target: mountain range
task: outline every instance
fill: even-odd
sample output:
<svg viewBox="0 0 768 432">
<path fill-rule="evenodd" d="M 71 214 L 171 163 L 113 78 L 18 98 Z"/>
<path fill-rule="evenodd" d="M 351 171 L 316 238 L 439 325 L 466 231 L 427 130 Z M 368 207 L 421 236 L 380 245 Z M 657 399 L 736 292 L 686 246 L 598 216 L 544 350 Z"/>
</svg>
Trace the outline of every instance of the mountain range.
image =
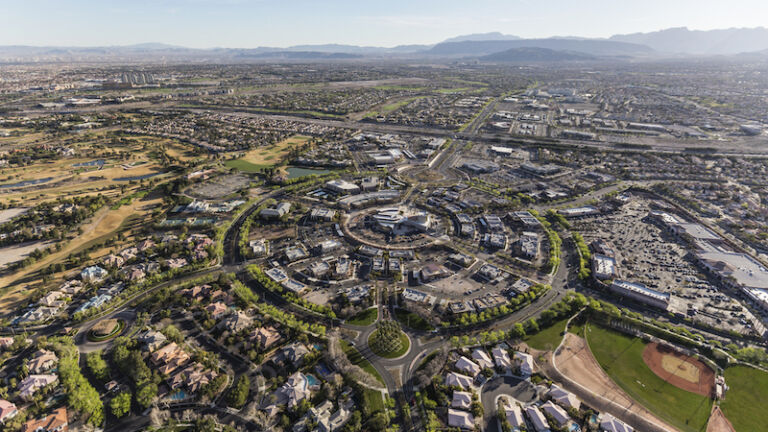
<svg viewBox="0 0 768 432">
<path fill-rule="evenodd" d="M 612 36 L 609 40 L 646 45 L 660 53 L 668 53 L 696 55 L 730 55 L 749 52 L 755 52 L 768 49 L 768 29 L 763 27 L 753 28 L 737 28 L 705 31 L 693 30 L 683 28 L 674 28 L 648 33 L 640 33 Z"/>
<path fill-rule="evenodd" d="M 307 60 L 337 61 L 370 58 L 424 60 L 477 60 L 486 62 L 527 61 L 579 61 L 630 59 L 664 59 L 688 57 L 732 56 L 737 59 L 768 59 L 768 29 L 759 27 L 701 31 L 684 28 L 672 28 L 655 32 L 615 35 L 606 39 L 596 38 L 562 37 L 527 39 L 495 32 L 457 36 L 433 45 L 414 44 L 391 47 L 359 46 L 338 44 L 302 45 L 288 47 L 226 48 L 197 49 L 158 43 L 147 43 L 127 46 L 77 47 L 0 46 L 0 62 L 52 62 L 105 61 L 110 62 L 131 61 L 154 62 L 210 62 L 284 60 L 296 61 Z"/>
</svg>

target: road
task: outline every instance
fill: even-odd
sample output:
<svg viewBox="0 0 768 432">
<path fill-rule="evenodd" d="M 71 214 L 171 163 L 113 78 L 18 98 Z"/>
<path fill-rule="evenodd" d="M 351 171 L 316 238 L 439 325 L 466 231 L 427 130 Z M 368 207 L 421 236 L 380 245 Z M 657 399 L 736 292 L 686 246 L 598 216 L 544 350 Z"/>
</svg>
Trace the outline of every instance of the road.
<svg viewBox="0 0 768 432">
<path fill-rule="evenodd" d="M 530 403 L 536 399 L 536 392 L 531 382 L 521 378 L 509 375 L 501 375 L 491 379 L 483 385 L 481 393 L 481 402 L 484 408 L 483 425 L 484 432 L 501 432 L 498 427 L 498 423 L 496 413 L 496 402 L 498 397 L 502 395 L 507 395 L 524 404 Z"/>
</svg>

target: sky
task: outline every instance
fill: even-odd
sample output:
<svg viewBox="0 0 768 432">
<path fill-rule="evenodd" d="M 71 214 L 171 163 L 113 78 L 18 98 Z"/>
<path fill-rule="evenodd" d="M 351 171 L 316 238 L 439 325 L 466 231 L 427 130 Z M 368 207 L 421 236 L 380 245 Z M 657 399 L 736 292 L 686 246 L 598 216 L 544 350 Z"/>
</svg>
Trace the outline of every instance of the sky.
<svg viewBox="0 0 768 432">
<path fill-rule="evenodd" d="M 260 46 L 283 47 L 294 45 L 334 43 L 373 46 L 394 46 L 404 44 L 432 44 L 457 35 L 496 31 L 528 38 L 559 36 L 608 37 L 613 34 L 653 31 L 671 27 L 685 27 L 701 30 L 722 28 L 768 26 L 768 0 L 480 0 L 142 0 L 0 0 L 0 45 L 67 46 L 108 46 L 155 42 L 198 48 L 251 48 Z"/>
</svg>

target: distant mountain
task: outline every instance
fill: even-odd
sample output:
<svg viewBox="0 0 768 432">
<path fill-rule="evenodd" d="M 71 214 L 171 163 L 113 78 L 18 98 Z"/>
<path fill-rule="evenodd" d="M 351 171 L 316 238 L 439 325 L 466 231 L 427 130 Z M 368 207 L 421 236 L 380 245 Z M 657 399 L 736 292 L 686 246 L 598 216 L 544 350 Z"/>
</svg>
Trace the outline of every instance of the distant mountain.
<svg viewBox="0 0 768 432">
<path fill-rule="evenodd" d="M 698 55 L 730 55 L 747 52 L 753 52 L 768 49 L 768 29 L 763 27 L 751 28 L 735 28 L 718 30 L 700 31 L 681 27 L 646 33 L 638 33 L 612 36 L 609 40 L 647 45 L 660 53 L 668 53 Z"/>
<path fill-rule="evenodd" d="M 575 61 L 589 61 L 596 60 L 597 57 L 587 54 L 577 52 L 559 51 L 543 48 L 527 47 L 515 48 L 481 57 L 478 59 L 482 61 L 493 62 L 552 62 Z"/>
<path fill-rule="evenodd" d="M 236 54 L 236 58 L 270 59 L 299 60 L 337 60 L 363 58 L 363 55 L 358 54 L 335 52 L 301 51 L 270 51 L 272 52 L 254 53 L 243 52 Z"/>
<path fill-rule="evenodd" d="M 518 40 L 522 38 L 512 35 L 506 35 L 499 32 L 490 32 L 488 33 L 472 34 L 466 35 L 462 35 L 444 40 L 443 43 L 457 42 L 472 41 L 484 41 L 507 40 Z"/>
<path fill-rule="evenodd" d="M 518 48 L 543 48 L 556 51 L 569 51 L 598 56 L 635 56 L 652 54 L 653 50 L 646 46 L 638 44 L 604 40 L 554 39 L 524 39 L 520 40 L 498 41 L 471 41 L 440 43 L 423 53 L 435 56 L 483 56 Z"/>
</svg>

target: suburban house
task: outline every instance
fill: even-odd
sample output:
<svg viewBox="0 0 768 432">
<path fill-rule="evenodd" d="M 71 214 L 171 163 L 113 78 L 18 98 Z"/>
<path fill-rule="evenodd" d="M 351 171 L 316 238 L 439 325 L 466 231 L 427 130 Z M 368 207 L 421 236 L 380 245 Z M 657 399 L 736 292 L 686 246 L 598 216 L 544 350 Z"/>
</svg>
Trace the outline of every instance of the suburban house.
<svg viewBox="0 0 768 432">
<path fill-rule="evenodd" d="M 511 360 L 507 351 L 499 346 L 497 346 L 492 349 L 492 353 L 494 360 L 495 366 L 502 368 L 512 368 L 512 364 Z"/>
<path fill-rule="evenodd" d="M 67 430 L 68 424 L 68 416 L 66 408 L 62 407 L 57 409 L 51 414 L 42 419 L 28 420 L 22 427 L 22 432 L 62 432 Z"/>
<path fill-rule="evenodd" d="M 252 332 L 250 336 L 251 340 L 263 349 L 267 349 L 281 339 L 281 337 L 277 330 L 270 326 L 271 327 L 262 327 Z"/>
<path fill-rule="evenodd" d="M 303 362 L 304 357 L 310 352 L 301 342 L 295 342 L 283 348 L 280 352 L 279 359 L 278 361 L 282 362 L 286 362 L 297 367 L 301 366 Z"/>
<path fill-rule="evenodd" d="M 210 314 L 213 319 L 218 319 L 222 317 L 226 313 L 228 309 L 224 303 L 220 302 L 214 302 L 205 307 L 205 310 Z"/>
<path fill-rule="evenodd" d="M 546 418 L 542 412 L 538 408 L 534 406 L 529 406 L 525 408 L 525 412 L 530 421 L 534 428 L 534 432 L 549 432 L 550 430 L 549 425 Z"/>
<path fill-rule="evenodd" d="M 172 342 L 167 345 L 159 349 L 152 354 L 150 358 L 151 362 L 156 366 L 158 366 L 158 371 L 164 375 L 169 375 L 178 368 L 185 365 L 190 359 L 190 356 L 178 346 L 175 342 Z"/>
<path fill-rule="evenodd" d="M 141 333 L 137 336 L 137 340 L 144 345 L 145 351 L 153 352 L 163 346 L 167 342 L 167 338 L 160 332 L 155 330 L 148 330 Z"/>
<path fill-rule="evenodd" d="M 486 351 L 480 348 L 476 348 L 472 353 L 472 359 L 482 368 L 493 368 L 493 363 Z"/>
<path fill-rule="evenodd" d="M 239 310 L 229 314 L 219 323 L 219 326 L 227 330 L 232 333 L 238 333 L 250 327 L 253 323 L 253 319 L 244 312 Z"/>
<path fill-rule="evenodd" d="M 311 393 L 308 380 L 306 376 L 300 372 L 296 372 L 288 378 L 286 382 L 274 392 L 277 397 L 276 405 L 285 405 L 289 408 L 292 408 L 298 405 L 298 403 L 305 399 L 309 398 Z"/>
<path fill-rule="evenodd" d="M 466 356 L 462 356 L 455 362 L 455 367 L 460 371 L 470 374 L 471 376 L 475 376 L 480 373 L 481 369 L 478 364 L 470 360 Z"/>
<path fill-rule="evenodd" d="M 457 427 L 463 429 L 474 430 L 475 424 L 473 415 L 468 412 L 464 411 L 456 410 L 452 408 L 448 410 L 448 423 L 450 427 Z"/>
<path fill-rule="evenodd" d="M 550 388 L 548 395 L 551 399 L 559 405 L 567 409 L 573 408 L 578 410 L 581 406 L 581 402 L 576 396 L 553 383 Z"/>
<path fill-rule="evenodd" d="M 532 375 L 534 371 L 534 366 L 533 357 L 529 354 L 521 352 L 515 352 L 514 357 L 515 363 L 520 369 L 520 375 L 524 377 L 528 377 Z"/>
<path fill-rule="evenodd" d="M 468 392 L 460 391 L 453 391 L 453 397 L 451 405 L 452 408 L 467 410 L 470 408 L 472 401 L 472 394 Z"/>
<path fill-rule="evenodd" d="M 5 421 L 10 419 L 16 416 L 18 412 L 16 405 L 8 401 L 4 400 L 0 400 L 0 423 L 5 423 Z"/>
<path fill-rule="evenodd" d="M 471 377 L 452 372 L 451 372 L 446 375 L 445 381 L 445 385 L 451 387 L 455 386 L 466 390 L 471 387 L 473 380 Z"/>
<path fill-rule="evenodd" d="M 57 364 L 58 360 L 57 356 L 53 352 L 46 350 L 40 350 L 34 353 L 32 358 L 29 362 L 28 365 L 30 373 L 36 374 L 40 374 L 50 370 Z"/>
<path fill-rule="evenodd" d="M 19 397 L 26 401 L 31 400 L 33 395 L 40 389 L 49 385 L 55 384 L 58 380 L 57 375 L 47 374 L 42 375 L 29 375 L 19 383 Z"/>
<path fill-rule="evenodd" d="M 550 400 L 541 406 L 542 410 L 551 416 L 558 425 L 558 426 L 563 427 L 570 421 L 570 419 L 567 413 L 564 409 L 557 405 L 556 405 Z"/>
<path fill-rule="evenodd" d="M 108 272 L 102 268 L 98 266 L 91 266 L 82 270 L 80 274 L 81 278 L 84 282 L 96 282 L 102 280 L 108 276 Z"/>
</svg>

